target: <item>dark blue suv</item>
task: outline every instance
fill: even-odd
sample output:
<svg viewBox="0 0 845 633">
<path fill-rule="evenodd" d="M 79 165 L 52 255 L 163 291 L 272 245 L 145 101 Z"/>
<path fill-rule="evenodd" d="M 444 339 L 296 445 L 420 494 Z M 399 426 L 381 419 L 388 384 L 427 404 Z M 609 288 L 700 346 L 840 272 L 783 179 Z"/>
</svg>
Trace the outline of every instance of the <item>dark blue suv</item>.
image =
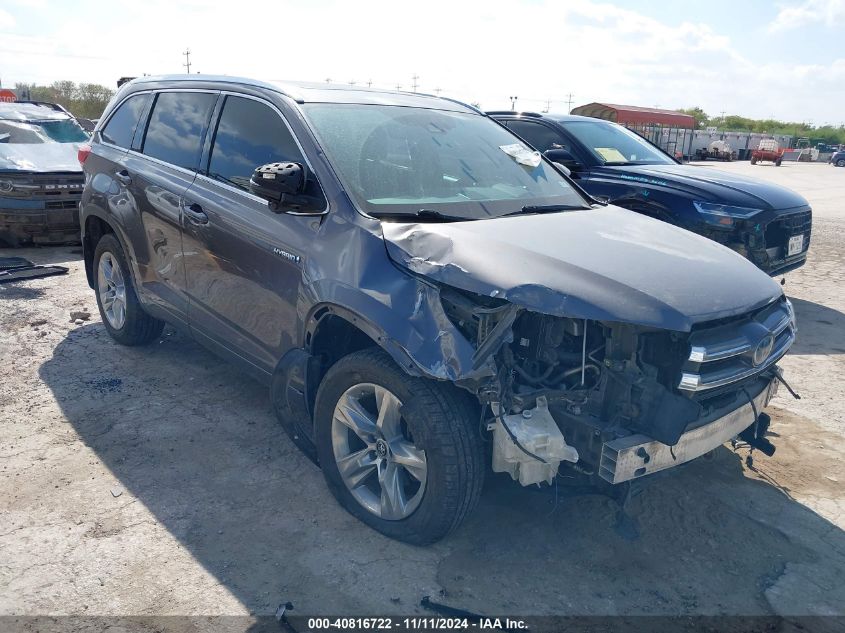
<svg viewBox="0 0 845 633">
<path fill-rule="evenodd" d="M 491 112 L 490 114 L 550 159 L 567 167 L 575 181 L 590 194 L 619 206 L 680 226 L 723 244 L 743 255 L 772 276 L 784 273 L 804 265 L 809 247 L 812 219 L 811 207 L 803 197 L 783 187 L 707 168 L 684 165 L 638 135 L 615 123 L 583 116 L 506 112 Z"/>
<path fill-rule="evenodd" d="M 838 167 L 845 167 L 845 150 L 839 150 L 832 155 L 829 162 Z"/>
</svg>

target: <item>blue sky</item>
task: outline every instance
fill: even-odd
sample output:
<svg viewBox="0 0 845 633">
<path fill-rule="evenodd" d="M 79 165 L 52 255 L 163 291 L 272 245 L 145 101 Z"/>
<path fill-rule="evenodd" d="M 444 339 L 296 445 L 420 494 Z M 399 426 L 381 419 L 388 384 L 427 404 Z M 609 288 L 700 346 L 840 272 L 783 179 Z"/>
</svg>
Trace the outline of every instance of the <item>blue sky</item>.
<svg viewBox="0 0 845 633">
<path fill-rule="evenodd" d="M 20 81 L 46 83 L 60 78 L 113 85 L 118 76 L 182 72 L 185 47 L 192 48 L 193 71 L 278 79 L 371 83 L 377 87 L 410 89 L 416 73 L 420 91 L 436 92 L 494 109 L 509 107 L 509 96 L 518 96 L 518 108 L 564 110 L 571 92 L 574 106 L 593 101 L 673 108 L 699 105 L 712 115 L 725 113 L 835 124 L 845 124 L 845 0 L 797 0 L 782 3 L 757 0 L 711 0 L 707 2 L 632 0 L 612 3 L 595 0 L 405 0 L 307 0 L 254 3 L 225 0 L 80 0 L 70 3 L 45 0 L 0 0 L 0 77 L 5 87 Z"/>
</svg>

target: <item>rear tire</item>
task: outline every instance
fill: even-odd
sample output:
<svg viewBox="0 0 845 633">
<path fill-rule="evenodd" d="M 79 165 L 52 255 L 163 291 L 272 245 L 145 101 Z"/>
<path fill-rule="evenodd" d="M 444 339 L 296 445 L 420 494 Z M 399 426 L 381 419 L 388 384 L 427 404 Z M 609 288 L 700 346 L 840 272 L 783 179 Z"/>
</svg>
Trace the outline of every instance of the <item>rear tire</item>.
<svg viewBox="0 0 845 633">
<path fill-rule="evenodd" d="M 781 167 L 782 160 L 783 159 L 779 158 L 775 160 L 775 166 L 779 167 L 780 165 Z"/>
<path fill-rule="evenodd" d="M 93 265 L 97 302 L 103 325 L 114 340 L 123 345 L 136 346 L 148 344 L 159 337 L 164 327 L 164 322 L 149 316 L 142 308 L 136 294 L 131 274 L 121 245 L 113 234 L 106 234 L 98 241 L 93 258 Z"/>
<path fill-rule="evenodd" d="M 751 165 L 756 165 L 757 162 L 757 158 L 753 156 L 752 157 L 750 161 Z"/>
<path fill-rule="evenodd" d="M 381 349 L 371 348 L 345 356 L 329 369 L 318 390 L 315 409 L 315 436 L 318 455 L 328 487 L 343 507 L 362 522 L 391 538 L 417 545 L 430 544 L 444 537 L 458 527 L 478 502 L 484 478 L 484 450 L 477 426 L 477 410 L 469 396 L 450 384 L 409 376 Z"/>
</svg>

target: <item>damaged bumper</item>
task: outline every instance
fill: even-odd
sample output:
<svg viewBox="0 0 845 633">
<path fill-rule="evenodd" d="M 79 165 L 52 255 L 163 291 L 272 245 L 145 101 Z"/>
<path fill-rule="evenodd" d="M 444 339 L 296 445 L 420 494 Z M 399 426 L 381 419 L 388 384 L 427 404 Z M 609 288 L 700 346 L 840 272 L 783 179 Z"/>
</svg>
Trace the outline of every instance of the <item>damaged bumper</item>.
<svg viewBox="0 0 845 633">
<path fill-rule="evenodd" d="M 675 446 L 671 447 L 642 434 L 628 436 L 605 443 L 602 448 L 599 475 L 605 480 L 614 484 L 621 483 L 688 462 L 716 448 L 737 435 L 754 423 L 756 412 L 762 411 L 776 393 L 778 382 L 776 378 L 771 378 L 753 399 L 754 405 L 747 401 L 730 412 L 720 410 L 710 416 L 710 420 L 695 428 L 685 432 Z"/>
<path fill-rule="evenodd" d="M 80 242 L 80 231 L 78 205 L 78 199 L 49 201 L 18 200 L 0 197 L 0 241 L 13 246 L 21 244 L 47 244 L 76 243 Z"/>
<path fill-rule="evenodd" d="M 771 276 L 781 275 L 802 266 L 807 259 L 812 229 L 812 210 L 808 207 L 801 208 L 764 212 L 749 220 L 740 222 L 734 231 L 729 232 L 707 227 L 699 232 L 727 246 L 745 257 Z"/>
<path fill-rule="evenodd" d="M 69 171 L 42 172 L 0 171 L 0 240 L 8 245 L 80 243 L 79 205 L 84 184 L 81 172 Z"/>
</svg>

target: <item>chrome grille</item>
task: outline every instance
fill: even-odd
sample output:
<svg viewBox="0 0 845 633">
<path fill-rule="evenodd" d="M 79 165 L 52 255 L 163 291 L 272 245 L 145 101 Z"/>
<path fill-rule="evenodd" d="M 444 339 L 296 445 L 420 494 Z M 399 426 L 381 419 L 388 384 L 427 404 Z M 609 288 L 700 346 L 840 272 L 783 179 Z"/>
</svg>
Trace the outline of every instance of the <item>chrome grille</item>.
<svg viewBox="0 0 845 633">
<path fill-rule="evenodd" d="M 679 390 L 693 393 L 714 389 L 753 377 L 769 368 L 785 355 L 795 340 L 796 328 L 794 313 L 788 300 L 782 299 L 769 306 L 750 318 L 739 322 L 696 331 L 690 337 L 690 351 L 682 370 L 678 386 Z"/>
</svg>

